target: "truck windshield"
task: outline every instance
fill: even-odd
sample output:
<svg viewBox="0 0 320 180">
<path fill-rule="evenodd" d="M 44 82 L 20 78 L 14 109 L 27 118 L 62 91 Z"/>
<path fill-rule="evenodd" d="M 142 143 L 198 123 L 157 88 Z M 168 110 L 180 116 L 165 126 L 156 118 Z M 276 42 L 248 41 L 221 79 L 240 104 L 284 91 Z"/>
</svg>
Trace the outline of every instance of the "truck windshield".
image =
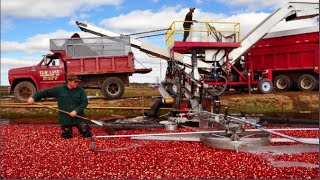
<svg viewBox="0 0 320 180">
<path fill-rule="evenodd" d="M 51 57 L 46 56 L 44 62 L 43 60 L 42 66 L 59 66 L 60 64 L 59 58 L 58 57 L 54 57 L 50 56 Z"/>
</svg>

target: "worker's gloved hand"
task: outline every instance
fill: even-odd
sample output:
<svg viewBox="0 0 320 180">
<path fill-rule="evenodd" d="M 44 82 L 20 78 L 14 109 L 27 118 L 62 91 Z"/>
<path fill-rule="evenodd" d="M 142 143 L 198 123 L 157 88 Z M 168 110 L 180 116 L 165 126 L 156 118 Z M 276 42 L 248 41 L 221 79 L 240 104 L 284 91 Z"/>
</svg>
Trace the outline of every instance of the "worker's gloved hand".
<svg viewBox="0 0 320 180">
<path fill-rule="evenodd" d="M 193 20 L 193 22 L 198 23 L 198 22 L 199 21 Z"/>
<path fill-rule="evenodd" d="M 72 117 L 74 117 L 78 114 L 77 113 L 74 109 L 72 112 L 71 111 L 69 115 Z"/>
<path fill-rule="evenodd" d="M 31 97 L 29 97 L 27 101 L 28 104 L 33 104 L 34 103 L 34 99 Z"/>
</svg>

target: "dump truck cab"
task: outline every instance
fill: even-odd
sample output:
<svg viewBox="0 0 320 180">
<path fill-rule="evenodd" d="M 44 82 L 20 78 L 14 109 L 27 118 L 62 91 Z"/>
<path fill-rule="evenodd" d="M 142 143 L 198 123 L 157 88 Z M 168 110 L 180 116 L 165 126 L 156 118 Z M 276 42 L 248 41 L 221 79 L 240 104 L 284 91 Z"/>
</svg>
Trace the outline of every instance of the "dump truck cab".
<svg viewBox="0 0 320 180">
<path fill-rule="evenodd" d="M 64 83 L 65 81 L 65 64 L 61 57 L 61 54 L 54 53 L 56 54 L 48 54 L 43 56 L 43 57 L 37 65 L 19 68 L 10 69 L 8 73 L 9 81 L 10 85 L 9 90 L 9 94 L 13 93 L 15 97 L 18 101 L 23 102 L 29 97 L 36 92 L 44 90 Z"/>
</svg>

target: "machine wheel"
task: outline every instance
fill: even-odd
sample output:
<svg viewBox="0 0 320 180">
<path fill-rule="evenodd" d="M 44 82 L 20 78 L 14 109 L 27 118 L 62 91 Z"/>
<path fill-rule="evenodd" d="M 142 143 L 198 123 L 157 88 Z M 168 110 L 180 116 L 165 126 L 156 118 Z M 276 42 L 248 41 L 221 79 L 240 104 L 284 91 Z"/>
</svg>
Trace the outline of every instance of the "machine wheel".
<svg viewBox="0 0 320 180">
<path fill-rule="evenodd" d="M 268 79 L 266 78 L 264 78 L 260 80 L 258 84 L 258 88 L 260 93 L 266 94 L 270 93 L 273 89 L 273 85 L 272 82 Z"/>
<path fill-rule="evenodd" d="M 109 77 L 111 78 L 107 78 L 103 83 L 101 89 L 102 94 L 107 98 L 110 99 L 115 99 L 121 97 L 124 93 L 124 84 L 122 80 L 118 78 L 114 77 Z"/>
<path fill-rule="evenodd" d="M 170 95 L 177 95 L 179 91 L 179 87 L 177 85 L 173 84 L 167 84 L 165 87 L 165 88 Z"/>
<path fill-rule="evenodd" d="M 279 75 L 275 78 L 274 83 L 275 89 L 278 91 L 287 91 L 291 89 L 292 87 L 293 82 L 292 81 L 287 75 Z"/>
<path fill-rule="evenodd" d="M 312 91 L 317 87 L 318 83 L 317 79 L 313 76 L 309 74 L 303 74 L 298 80 L 298 86 L 301 91 Z"/>
<path fill-rule="evenodd" d="M 35 88 L 34 84 L 28 81 L 22 81 L 15 86 L 14 91 L 14 95 L 15 99 L 19 102 L 26 102 L 30 96 L 31 96 L 36 92 L 36 88 Z"/>
</svg>

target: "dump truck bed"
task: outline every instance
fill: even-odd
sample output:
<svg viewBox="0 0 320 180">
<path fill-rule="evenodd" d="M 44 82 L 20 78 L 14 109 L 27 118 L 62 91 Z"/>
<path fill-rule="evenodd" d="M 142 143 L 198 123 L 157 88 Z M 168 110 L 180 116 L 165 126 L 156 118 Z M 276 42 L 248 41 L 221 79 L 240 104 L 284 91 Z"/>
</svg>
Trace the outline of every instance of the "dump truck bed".
<svg viewBox="0 0 320 180">
<path fill-rule="evenodd" d="M 77 58 L 67 59 L 67 69 L 68 73 L 85 74 L 95 74 L 116 73 L 129 73 L 131 74 L 136 72 L 135 68 L 134 67 L 134 58 L 132 53 L 130 53 L 126 56 L 122 56 L 102 57 L 95 57 Z"/>
<path fill-rule="evenodd" d="M 52 52 L 61 54 L 66 63 L 68 73 L 74 73 L 79 75 L 92 74 L 122 73 L 127 73 L 131 75 L 133 73 L 148 73 L 153 69 L 135 69 L 134 64 L 134 56 L 131 51 L 131 47 L 129 43 L 130 39 L 129 37 L 124 36 L 122 37 L 105 37 L 83 38 L 54 39 L 50 39 L 50 48 Z"/>
</svg>

